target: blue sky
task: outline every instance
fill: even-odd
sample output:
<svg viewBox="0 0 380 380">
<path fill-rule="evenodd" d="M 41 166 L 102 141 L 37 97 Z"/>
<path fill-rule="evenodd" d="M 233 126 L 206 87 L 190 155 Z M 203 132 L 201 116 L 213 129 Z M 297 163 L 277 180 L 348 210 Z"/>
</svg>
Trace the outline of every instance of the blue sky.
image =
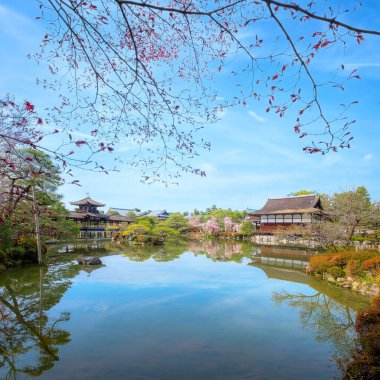
<svg viewBox="0 0 380 380">
<path fill-rule="evenodd" d="M 207 172 L 206 178 L 185 174 L 179 181 L 179 185 L 166 186 L 159 184 L 146 185 L 139 182 L 140 172 L 121 164 L 117 172 L 107 175 L 88 172 L 76 172 L 82 186 L 64 185 L 61 190 L 65 203 L 85 197 L 87 192 L 95 199 L 113 207 L 149 209 L 165 209 L 170 212 L 203 209 L 214 204 L 220 207 L 237 209 L 260 208 L 268 197 L 281 197 L 300 189 L 308 189 L 326 193 L 339 192 L 355 186 L 366 186 L 374 200 L 380 200 L 380 181 L 379 177 L 380 159 L 379 145 L 380 137 L 379 113 L 380 109 L 380 40 L 368 38 L 360 47 L 349 45 L 344 56 L 341 51 L 331 50 L 319 57 L 315 68 L 317 75 L 324 76 L 335 70 L 336 66 L 343 62 L 348 69 L 357 67 L 363 79 L 349 82 L 344 93 L 340 94 L 343 100 L 354 97 L 361 101 L 349 114 L 358 122 L 351 128 L 354 138 L 351 149 L 325 155 L 305 155 L 301 148 L 306 144 L 293 133 L 293 118 L 281 119 L 265 111 L 265 104 L 257 106 L 253 103 L 227 110 L 222 114 L 219 122 L 206 129 L 202 135 L 212 142 L 211 152 L 203 152 L 194 164 Z M 45 73 L 46 68 L 42 65 L 38 66 L 26 58 L 27 54 L 37 50 L 39 42 L 44 33 L 43 26 L 34 20 L 38 13 L 37 2 L 18 2 L 3 0 L 0 4 L 0 42 L 1 50 L 0 71 L 0 82 L 1 94 L 10 93 L 21 99 L 31 99 L 40 112 L 54 101 L 54 95 L 36 87 L 35 82 L 37 76 Z M 368 9 L 362 18 L 356 15 L 356 24 L 380 30 L 380 22 L 377 17 L 369 18 L 368 14 L 380 14 L 380 3 L 367 1 Z M 218 85 L 222 91 L 229 91 L 229 80 L 227 72 L 219 76 Z M 336 93 L 329 93 L 325 99 L 326 104 L 336 107 Z M 113 157 L 107 156 L 106 161 Z"/>
</svg>

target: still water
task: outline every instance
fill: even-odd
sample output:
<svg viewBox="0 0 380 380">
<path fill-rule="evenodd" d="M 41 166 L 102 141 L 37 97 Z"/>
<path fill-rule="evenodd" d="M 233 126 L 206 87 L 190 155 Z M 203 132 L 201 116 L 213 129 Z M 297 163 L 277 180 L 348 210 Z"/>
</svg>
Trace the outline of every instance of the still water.
<svg viewBox="0 0 380 380">
<path fill-rule="evenodd" d="M 102 258 L 103 267 L 82 268 L 76 262 L 79 253 L 56 254 L 51 256 L 49 265 L 41 269 L 34 266 L 0 273 L 0 379 L 7 379 L 126 379 L 130 380 L 215 379 L 327 379 L 340 378 L 339 364 L 348 359 L 353 345 L 353 327 L 356 311 L 369 305 L 366 298 L 307 277 L 304 273 L 287 268 L 279 262 L 260 261 L 260 254 L 268 259 L 271 255 L 270 251 L 260 252 L 249 244 L 205 242 L 171 246 L 122 248 L 109 247 L 107 251 L 90 252 Z M 288 260 L 293 257 L 286 251 L 283 256 Z M 281 254 L 278 250 L 274 254 L 278 259 Z M 298 261 L 300 253 L 295 252 Z"/>
</svg>

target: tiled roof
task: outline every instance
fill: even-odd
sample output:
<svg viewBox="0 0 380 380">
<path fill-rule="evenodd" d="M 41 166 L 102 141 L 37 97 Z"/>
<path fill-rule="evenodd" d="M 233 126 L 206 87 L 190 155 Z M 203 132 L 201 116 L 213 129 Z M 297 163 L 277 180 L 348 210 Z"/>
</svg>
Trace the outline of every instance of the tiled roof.
<svg viewBox="0 0 380 380">
<path fill-rule="evenodd" d="M 87 217 L 97 219 L 95 218 L 102 219 L 107 219 L 107 215 L 99 213 L 90 213 L 74 212 L 70 212 L 70 215 L 69 213 L 68 218 L 79 219 L 84 219 Z"/>
<path fill-rule="evenodd" d="M 293 197 L 282 198 L 272 199 L 268 199 L 266 203 L 262 209 L 261 209 L 248 214 L 253 215 L 277 214 L 298 213 L 314 213 L 321 212 L 322 209 L 319 196 L 314 194 L 315 195 L 309 195 Z"/>
<path fill-rule="evenodd" d="M 149 216 L 159 216 L 163 214 L 169 215 L 168 214 L 166 211 L 167 210 L 153 210 L 155 211 L 151 211 L 146 215 Z"/>
<path fill-rule="evenodd" d="M 78 201 L 70 202 L 71 205 L 79 205 L 77 206 L 86 205 L 90 205 L 94 206 L 101 207 L 105 206 L 105 204 L 100 203 L 94 200 L 89 197 L 87 197 Z"/>
<path fill-rule="evenodd" d="M 71 212 L 68 216 L 68 218 L 73 219 L 83 219 L 87 218 L 100 219 L 108 221 L 123 222 L 132 222 L 132 219 L 128 217 L 119 215 L 109 215 L 97 213 L 85 213 L 75 212 Z"/>
</svg>

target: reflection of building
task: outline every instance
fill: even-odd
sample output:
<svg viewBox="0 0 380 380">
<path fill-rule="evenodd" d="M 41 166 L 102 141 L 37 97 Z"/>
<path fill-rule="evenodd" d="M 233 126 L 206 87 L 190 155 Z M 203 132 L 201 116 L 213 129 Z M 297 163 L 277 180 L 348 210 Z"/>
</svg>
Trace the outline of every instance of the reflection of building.
<svg viewBox="0 0 380 380">
<path fill-rule="evenodd" d="M 298 224 L 307 224 L 321 220 L 322 215 L 326 214 L 322 209 L 320 198 L 319 196 L 314 194 L 315 195 L 309 195 L 293 197 L 272 199 L 268 199 L 263 208 L 249 213 L 250 217 L 260 217 L 260 225 L 259 232 L 263 234 L 270 234 L 274 232 L 277 227 L 286 227 Z"/>
<path fill-rule="evenodd" d="M 118 231 L 121 223 L 131 223 L 132 219 L 128 217 L 120 215 L 109 215 L 101 213 L 98 209 L 98 207 L 102 207 L 106 205 L 95 201 L 89 197 L 84 198 L 84 199 L 70 203 L 71 205 L 78 206 L 77 210 L 69 214 L 67 218 L 75 221 L 80 228 L 80 238 L 102 238 L 111 237 L 113 233 Z"/>
</svg>

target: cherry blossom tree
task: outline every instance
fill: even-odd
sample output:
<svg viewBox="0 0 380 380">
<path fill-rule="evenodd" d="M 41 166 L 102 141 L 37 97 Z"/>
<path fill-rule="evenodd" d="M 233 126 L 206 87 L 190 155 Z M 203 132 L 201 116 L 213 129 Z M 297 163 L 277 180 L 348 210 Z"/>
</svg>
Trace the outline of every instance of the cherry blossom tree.
<svg viewBox="0 0 380 380">
<path fill-rule="evenodd" d="M 193 216 L 188 219 L 188 226 L 194 231 L 201 231 L 203 226 L 200 220 L 200 217 L 196 216 Z"/>
<path fill-rule="evenodd" d="M 225 217 L 224 220 L 224 228 L 226 232 L 232 232 L 233 230 L 234 224 L 231 219 L 230 217 Z"/>
<path fill-rule="evenodd" d="M 358 72 L 345 69 L 344 65 L 337 65 L 337 70 L 330 78 L 317 76 L 318 58 L 327 50 L 337 55 L 348 49 L 358 48 L 370 38 L 378 38 L 380 31 L 365 27 L 359 18 L 361 8 L 370 6 L 359 1 L 247 0 L 168 0 L 164 1 L 146 0 L 38 0 L 42 11 L 38 18 L 44 22 L 48 29 L 36 59 L 48 63 L 52 77 L 39 79 L 40 85 L 58 90 L 61 103 L 51 110 L 56 122 L 73 128 L 77 125 L 90 131 L 92 137 L 85 142 L 95 150 L 113 149 L 115 144 L 126 141 L 134 147 L 127 159 L 130 164 L 142 169 L 145 181 L 168 179 L 175 182 L 179 172 L 191 172 L 204 176 L 204 172 L 188 164 L 201 150 L 210 148 L 210 143 L 202 138 L 200 129 L 217 120 L 223 108 L 235 105 L 245 106 L 260 104 L 268 112 L 272 112 L 283 118 L 288 115 L 286 124 L 301 138 L 307 140 L 303 149 L 309 153 L 324 153 L 350 147 L 352 138 L 349 126 L 356 121 L 349 117 L 349 108 L 359 100 L 354 97 L 346 104 L 329 107 L 332 98 L 325 95 L 334 90 L 338 99 L 347 81 L 360 79 Z M 231 86 L 227 94 L 216 91 L 220 76 L 227 72 Z M 174 165 L 175 172 L 167 171 Z"/>
<path fill-rule="evenodd" d="M 59 136 L 59 131 L 52 127 L 36 113 L 34 105 L 30 101 L 16 102 L 14 98 L 8 95 L 0 99 L 0 247 L 3 248 L 17 242 L 21 236 L 28 237 L 35 234 L 37 238 L 40 263 L 42 259 L 40 241 L 41 233 L 46 237 L 60 230 L 73 227 L 68 223 L 59 221 L 64 218 L 64 209 L 56 193 L 57 188 L 62 182 L 60 174 L 65 173 L 70 180 L 66 181 L 77 185 L 78 181 L 71 178 L 73 167 L 79 167 L 90 170 L 101 170 L 91 158 L 85 159 L 80 159 L 75 156 L 73 149 L 83 144 L 77 141 L 55 144 L 43 142 L 53 136 Z M 55 217 L 55 222 L 46 227 L 46 220 Z"/>
<path fill-rule="evenodd" d="M 204 225 L 203 230 L 207 233 L 211 233 L 211 234 L 220 232 L 221 229 L 215 217 L 211 217 Z"/>
</svg>

